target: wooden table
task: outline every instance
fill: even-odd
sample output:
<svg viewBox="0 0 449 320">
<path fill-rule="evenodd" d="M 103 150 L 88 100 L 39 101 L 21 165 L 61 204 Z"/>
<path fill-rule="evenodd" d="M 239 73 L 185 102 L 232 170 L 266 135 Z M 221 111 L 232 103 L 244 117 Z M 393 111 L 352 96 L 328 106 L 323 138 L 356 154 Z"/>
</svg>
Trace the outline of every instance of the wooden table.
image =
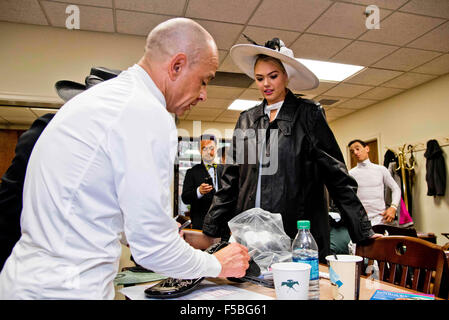
<svg viewBox="0 0 449 320">
<path fill-rule="evenodd" d="M 359 300 L 370 300 L 371 297 L 377 289 L 397 292 L 410 293 L 417 293 L 417 291 L 409 290 L 405 288 L 382 281 L 372 279 L 362 276 L 360 282 L 360 289 Z M 248 282 L 240 283 L 233 282 L 226 279 L 214 278 L 206 278 L 210 281 L 220 285 L 231 285 L 269 296 L 269 297 L 276 298 L 275 290 L 274 289 Z M 332 291 L 330 279 L 320 278 L 320 300 L 332 300 Z M 326 265 L 320 264 L 320 272 L 328 272 L 328 268 Z M 124 299 L 125 297 L 121 293 L 117 292 L 116 299 Z"/>
<path fill-rule="evenodd" d="M 360 282 L 360 289 L 359 300 L 369 300 L 377 289 L 397 292 L 410 293 L 420 293 L 416 291 L 411 290 L 382 281 L 376 280 L 362 276 Z M 236 283 L 223 279 L 209 279 L 209 280 L 218 284 L 225 284 L 232 285 L 272 297 L 276 298 L 275 290 L 270 288 L 264 287 L 263 286 L 247 282 L 243 283 Z M 333 300 L 332 295 L 332 287 L 329 279 L 320 278 L 320 300 Z M 320 265 L 320 272 L 328 272 L 328 267 L 325 265 Z"/>
</svg>

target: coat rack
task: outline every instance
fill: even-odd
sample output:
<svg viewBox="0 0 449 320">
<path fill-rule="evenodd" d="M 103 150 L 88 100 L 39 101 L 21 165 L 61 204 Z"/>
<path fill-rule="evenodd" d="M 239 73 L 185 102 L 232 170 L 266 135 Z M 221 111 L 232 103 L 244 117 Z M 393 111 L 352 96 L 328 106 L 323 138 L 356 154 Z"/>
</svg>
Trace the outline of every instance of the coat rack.
<svg viewBox="0 0 449 320">
<path fill-rule="evenodd" d="M 407 179 L 407 175 L 411 173 L 414 170 L 416 162 L 414 155 L 414 151 L 415 152 L 426 150 L 427 146 L 427 141 L 432 139 L 430 137 L 428 140 L 416 142 L 412 144 L 405 144 L 399 147 L 393 148 L 386 147 L 386 149 L 390 150 L 397 156 L 398 160 L 398 166 L 397 171 L 400 171 L 402 179 L 402 185 L 404 201 L 406 206 L 407 210 L 409 210 L 408 194 L 407 189 L 407 182 L 410 192 L 412 189 L 413 183 L 412 179 Z M 449 136 L 445 136 L 443 137 L 435 138 L 440 146 L 441 147 L 449 145 Z M 396 149 L 397 151 L 393 151 Z"/>
</svg>

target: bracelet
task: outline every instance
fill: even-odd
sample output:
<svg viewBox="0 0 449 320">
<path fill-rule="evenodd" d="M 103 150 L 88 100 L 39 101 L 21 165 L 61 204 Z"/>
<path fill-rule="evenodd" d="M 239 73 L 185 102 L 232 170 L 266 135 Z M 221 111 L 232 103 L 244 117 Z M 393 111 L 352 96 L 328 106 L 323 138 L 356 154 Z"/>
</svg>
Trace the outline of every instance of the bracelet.
<svg viewBox="0 0 449 320">
<path fill-rule="evenodd" d="M 394 204 L 391 204 L 390 207 L 392 207 L 397 210 L 398 206 Z"/>
</svg>

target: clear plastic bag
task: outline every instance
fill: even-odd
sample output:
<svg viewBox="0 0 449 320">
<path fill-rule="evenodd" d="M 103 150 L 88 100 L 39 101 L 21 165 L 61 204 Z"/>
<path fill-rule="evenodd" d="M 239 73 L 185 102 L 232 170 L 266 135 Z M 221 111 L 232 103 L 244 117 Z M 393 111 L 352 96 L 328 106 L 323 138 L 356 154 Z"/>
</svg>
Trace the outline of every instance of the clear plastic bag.
<svg viewBox="0 0 449 320">
<path fill-rule="evenodd" d="M 260 208 L 253 208 L 239 214 L 228 222 L 229 227 L 232 233 L 232 237 L 239 243 L 247 247 L 250 255 L 260 268 L 262 273 L 267 271 L 272 264 L 277 262 L 290 261 L 292 256 L 291 251 L 291 239 L 284 231 L 281 214 L 275 213 L 271 213 Z"/>
</svg>

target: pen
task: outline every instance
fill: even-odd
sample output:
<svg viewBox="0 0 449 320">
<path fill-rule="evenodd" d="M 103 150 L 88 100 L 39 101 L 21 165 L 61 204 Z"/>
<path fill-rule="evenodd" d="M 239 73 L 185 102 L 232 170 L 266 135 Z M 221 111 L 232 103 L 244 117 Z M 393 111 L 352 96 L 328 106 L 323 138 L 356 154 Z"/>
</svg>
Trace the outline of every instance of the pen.
<svg viewBox="0 0 449 320">
<path fill-rule="evenodd" d="M 188 220 L 185 222 L 180 226 L 178 231 L 180 231 L 188 226 L 191 222 L 191 220 Z"/>
</svg>

